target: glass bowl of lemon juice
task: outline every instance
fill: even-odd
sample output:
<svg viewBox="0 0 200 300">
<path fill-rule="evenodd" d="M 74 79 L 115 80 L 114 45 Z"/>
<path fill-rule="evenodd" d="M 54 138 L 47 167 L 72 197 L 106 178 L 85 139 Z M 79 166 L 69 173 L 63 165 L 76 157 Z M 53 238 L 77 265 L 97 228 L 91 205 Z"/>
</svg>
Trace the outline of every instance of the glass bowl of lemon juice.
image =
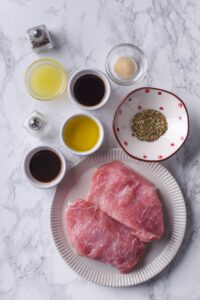
<svg viewBox="0 0 200 300">
<path fill-rule="evenodd" d="M 28 68 L 25 75 L 25 81 L 27 89 L 30 95 L 36 99 L 39 100 L 47 101 L 55 99 L 62 95 L 66 88 L 67 84 L 67 75 L 62 65 L 53 59 L 49 58 L 42 58 L 33 62 Z"/>
</svg>

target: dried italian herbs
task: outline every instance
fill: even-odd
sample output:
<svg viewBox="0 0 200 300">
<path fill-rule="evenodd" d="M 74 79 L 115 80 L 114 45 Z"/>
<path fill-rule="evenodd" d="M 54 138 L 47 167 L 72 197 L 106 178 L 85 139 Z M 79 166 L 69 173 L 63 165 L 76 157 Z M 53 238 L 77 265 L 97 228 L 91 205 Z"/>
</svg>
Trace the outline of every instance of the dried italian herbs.
<svg viewBox="0 0 200 300">
<path fill-rule="evenodd" d="M 152 142 L 156 140 L 160 137 L 167 131 L 168 127 L 167 121 L 165 116 L 160 112 L 156 110 L 152 109 L 145 109 L 135 115 L 132 121 L 131 128 L 132 126 L 133 134 L 140 140 L 145 141 Z"/>
</svg>

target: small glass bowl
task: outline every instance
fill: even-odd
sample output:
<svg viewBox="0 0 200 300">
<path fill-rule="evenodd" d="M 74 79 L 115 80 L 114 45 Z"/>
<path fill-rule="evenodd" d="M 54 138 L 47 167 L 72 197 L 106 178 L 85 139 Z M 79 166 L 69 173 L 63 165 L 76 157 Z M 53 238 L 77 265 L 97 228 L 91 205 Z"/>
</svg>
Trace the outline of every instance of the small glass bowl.
<svg viewBox="0 0 200 300">
<path fill-rule="evenodd" d="M 110 50 L 106 58 L 105 67 L 106 67 L 106 71 L 110 79 L 116 83 L 122 85 L 126 86 L 134 84 L 139 81 L 143 79 L 146 74 L 148 66 L 146 58 L 142 50 L 141 50 L 137 47 L 131 44 L 125 43 L 127 44 L 121 44 L 117 45 Z M 135 60 L 136 64 L 137 64 L 137 68 L 136 72 L 132 78 L 128 79 L 124 79 L 117 75 L 115 71 L 114 70 L 114 65 L 119 57 L 129 57 Z"/>
<path fill-rule="evenodd" d="M 56 99 L 63 94 L 67 86 L 68 78 L 68 77 L 64 69 L 60 63 L 55 60 L 51 58 L 42 58 L 34 61 L 27 69 L 25 75 L 25 81 L 26 87 L 30 95 L 34 98 L 38 100 L 44 101 L 48 101 Z M 33 90 L 30 83 L 32 72 L 39 67 L 43 65 L 50 65 L 56 68 L 59 72 L 62 79 L 62 81 L 60 87 L 57 92 L 53 95 L 49 96 L 46 96 L 39 94 Z"/>
</svg>

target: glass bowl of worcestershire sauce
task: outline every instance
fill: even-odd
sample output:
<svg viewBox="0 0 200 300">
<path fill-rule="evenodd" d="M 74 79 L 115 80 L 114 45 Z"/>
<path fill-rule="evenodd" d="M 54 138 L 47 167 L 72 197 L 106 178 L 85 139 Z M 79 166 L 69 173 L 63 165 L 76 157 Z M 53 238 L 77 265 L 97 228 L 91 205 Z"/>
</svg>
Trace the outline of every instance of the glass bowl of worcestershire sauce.
<svg viewBox="0 0 200 300">
<path fill-rule="evenodd" d="M 96 110 L 100 108 L 106 104 L 110 97 L 111 92 L 111 88 L 110 83 L 107 77 L 104 73 L 97 69 L 82 69 L 73 74 L 69 80 L 68 87 L 68 94 L 71 101 L 77 106 L 82 109 L 90 111 L 92 110 Z"/>
</svg>

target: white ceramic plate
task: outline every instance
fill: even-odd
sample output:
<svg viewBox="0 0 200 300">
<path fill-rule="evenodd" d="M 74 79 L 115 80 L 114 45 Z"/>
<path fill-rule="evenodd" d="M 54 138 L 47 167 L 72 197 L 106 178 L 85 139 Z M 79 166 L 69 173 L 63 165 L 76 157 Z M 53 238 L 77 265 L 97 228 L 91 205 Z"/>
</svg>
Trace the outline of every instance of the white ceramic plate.
<svg viewBox="0 0 200 300">
<path fill-rule="evenodd" d="M 182 100 L 174 94 L 168 91 L 160 89 L 143 87 L 133 91 L 128 95 L 125 98 L 119 106 L 116 111 L 113 122 L 113 129 L 116 139 L 123 150 L 129 155 L 134 158 L 145 161 L 162 161 L 174 155 L 180 148 L 186 140 L 189 132 L 189 119 L 186 107 Z M 131 126 L 132 120 L 135 114 L 145 109 L 153 109 L 162 112 L 165 116 L 167 120 L 168 126 L 166 133 L 157 140 L 153 142 L 149 142 L 141 141 L 133 136 Z"/>
<path fill-rule="evenodd" d="M 132 286 L 148 280 L 156 275 L 164 269 L 171 261 L 177 252 L 180 246 L 184 236 L 186 223 L 186 211 L 184 199 L 180 189 L 177 183 L 173 177 L 164 167 L 159 164 L 142 162 L 131 158 L 119 149 L 113 149 L 108 151 L 93 155 L 84 159 L 72 167 L 67 173 L 63 181 L 58 187 L 53 201 L 51 213 L 51 227 L 55 243 L 60 253 L 68 265 L 77 273 L 86 279 L 95 283 L 103 285 L 117 287 Z M 155 184 L 159 191 L 164 206 L 165 228 L 164 237 L 160 240 L 149 244 L 146 252 L 138 266 L 131 273 L 125 274 L 120 274 L 115 268 L 94 260 L 84 257 L 78 256 L 68 242 L 64 224 L 64 214 L 68 202 L 73 201 L 80 197 L 85 197 L 88 193 L 92 175 L 96 167 L 112 160 L 119 160 L 130 166 L 141 174 Z"/>
</svg>

